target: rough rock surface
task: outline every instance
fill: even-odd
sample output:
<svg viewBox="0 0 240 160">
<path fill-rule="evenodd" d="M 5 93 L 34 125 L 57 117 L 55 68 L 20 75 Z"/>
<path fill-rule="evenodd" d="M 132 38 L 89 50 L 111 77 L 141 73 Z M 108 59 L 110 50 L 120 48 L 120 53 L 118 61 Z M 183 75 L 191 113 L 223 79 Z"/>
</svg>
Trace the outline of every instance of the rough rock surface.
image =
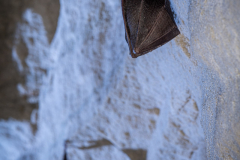
<svg viewBox="0 0 240 160">
<path fill-rule="evenodd" d="M 40 0 L 27 0 L 19 1 L 9 0 L 0 2 L 0 141 L 0 160 L 61 160 L 65 156 L 70 160 L 116 160 L 171 160 L 235 159 L 240 159 L 240 118 L 239 114 L 240 108 L 240 47 L 240 23 L 239 12 L 240 2 L 236 0 L 203 1 L 197 0 L 171 0 L 172 7 L 176 14 L 175 18 L 181 34 L 170 42 L 146 55 L 133 60 L 128 54 L 127 44 L 124 37 L 124 30 L 120 0 Z"/>
</svg>

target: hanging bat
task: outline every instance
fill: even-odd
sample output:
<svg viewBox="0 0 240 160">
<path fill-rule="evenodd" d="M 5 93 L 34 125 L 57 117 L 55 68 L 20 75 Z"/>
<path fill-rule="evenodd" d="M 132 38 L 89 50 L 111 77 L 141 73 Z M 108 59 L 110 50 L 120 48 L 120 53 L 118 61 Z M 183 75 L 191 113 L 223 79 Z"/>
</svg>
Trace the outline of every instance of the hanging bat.
<svg viewBox="0 0 240 160">
<path fill-rule="evenodd" d="M 167 0 L 122 0 L 122 10 L 126 33 L 125 37 L 127 42 L 129 46 L 130 54 L 132 58 L 136 58 L 149 52 L 163 45 L 177 36 L 180 32 L 177 27 L 176 23 L 174 21 L 173 12 L 171 11 L 170 2 Z"/>
</svg>

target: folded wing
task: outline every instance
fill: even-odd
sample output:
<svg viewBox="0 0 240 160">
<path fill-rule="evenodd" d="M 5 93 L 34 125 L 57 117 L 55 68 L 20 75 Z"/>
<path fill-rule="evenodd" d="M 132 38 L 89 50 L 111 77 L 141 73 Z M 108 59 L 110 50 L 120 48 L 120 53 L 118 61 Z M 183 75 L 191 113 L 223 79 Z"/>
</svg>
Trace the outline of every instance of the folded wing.
<svg viewBox="0 0 240 160">
<path fill-rule="evenodd" d="M 175 37 L 180 33 L 175 23 L 172 18 L 173 17 L 166 7 L 165 0 L 122 0 L 123 14 L 127 36 L 130 52 L 130 53 L 134 59 L 139 56 L 149 52 L 158 47 L 166 43 Z"/>
</svg>

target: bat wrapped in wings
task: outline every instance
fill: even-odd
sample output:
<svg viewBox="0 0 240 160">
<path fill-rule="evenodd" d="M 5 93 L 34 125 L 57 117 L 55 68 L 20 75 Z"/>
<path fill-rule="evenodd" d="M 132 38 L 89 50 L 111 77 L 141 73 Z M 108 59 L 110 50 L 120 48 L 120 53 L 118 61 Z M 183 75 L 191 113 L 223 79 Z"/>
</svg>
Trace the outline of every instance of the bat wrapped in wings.
<svg viewBox="0 0 240 160">
<path fill-rule="evenodd" d="M 137 58 L 137 57 L 147 53 L 163 45 L 177 36 L 180 32 L 177 27 L 176 23 L 174 21 L 173 12 L 171 11 L 170 4 L 168 0 L 122 0 L 122 10 L 125 27 L 126 35 L 126 41 L 128 42 L 130 53 L 133 58 Z"/>
</svg>

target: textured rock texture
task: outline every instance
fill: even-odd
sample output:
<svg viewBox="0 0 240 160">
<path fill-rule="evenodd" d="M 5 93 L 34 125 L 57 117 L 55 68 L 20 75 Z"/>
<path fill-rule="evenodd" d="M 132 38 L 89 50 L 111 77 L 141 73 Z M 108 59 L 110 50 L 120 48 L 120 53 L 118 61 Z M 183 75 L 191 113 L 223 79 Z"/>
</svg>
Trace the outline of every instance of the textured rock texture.
<svg viewBox="0 0 240 160">
<path fill-rule="evenodd" d="M 8 0 L 0 2 L 0 151 L 0 160 L 62 160 L 65 155 L 69 160 L 171 160 L 240 159 L 240 115 L 240 85 L 240 22 L 239 13 L 240 1 L 234 0 L 205 1 L 195 0 L 171 0 L 172 7 L 176 14 L 175 18 L 181 34 L 172 41 L 148 54 L 133 60 L 129 55 L 124 30 L 120 0 L 26 0 L 20 1 Z"/>
</svg>

